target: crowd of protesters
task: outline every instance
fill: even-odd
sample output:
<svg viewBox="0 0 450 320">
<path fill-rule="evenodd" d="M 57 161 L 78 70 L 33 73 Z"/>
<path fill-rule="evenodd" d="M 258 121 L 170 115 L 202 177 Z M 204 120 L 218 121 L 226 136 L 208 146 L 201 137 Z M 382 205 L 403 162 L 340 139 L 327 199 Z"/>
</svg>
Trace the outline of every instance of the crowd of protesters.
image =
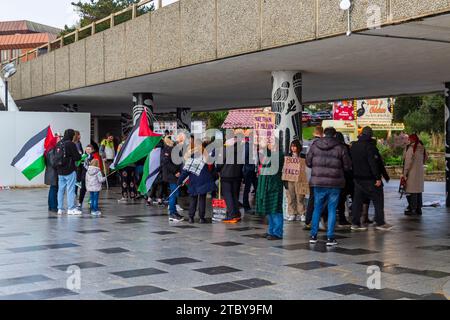
<svg viewBox="0 0 450 320">
<path fill-rule="evenodd" d="M 336 225 L 340 228 L 349 228 L 354 231 L 366 231 L 372 223 L 377 230 L 389 231 L 393 227 L 386 222 L 384 208 L 384 183 L 390 180 L 371 127 L 364 127 L 355 142 L 347 144 L 343 134 L 331 128 L 316 127 L 307 152 L 299 140 L 292 141 L 286 154 L 272 144 L 260 146 L 255 157 L 249 135 L 241 133 L 225 141 L 224 145 L 210 147 L 217 141 L 196 140 L 194 136 L 182 133 L 175 136 L 166 131 L 156 148 L 160 149 L 159 172 L 147 194 L 139 195 L 137 189 L 143 174 L 144 159 L 119 171 L 117 175 L 122 189 L 119 204 L 144 197 L 148 205 L 167 206 L 169 222 L 182 222 L 186 218 L 180 213 L 185 210 L 177 203 L 181 192 L 186 191 L 189 197 L 188 222 L 194 224 L 197 210 L 200 223 L 208 223 L 206 216 L 208 193 L 213 198 L 223 198 L 226 205 L 226 216 L 220 220 L 226 223 L 239 223 L 243 214 L 254 214 L 267 217 L 268 223 L 267 240 L 282 240 L 284 220 L 291 222 L 300 221 L 306 230 L 310 230 L 310 243 L 317 243 L 318 231 L 326 231 L 327 246 L 337 245 L 334 233 Z M 114 184 L 109 166 L 127 138 L 125 135 L 116 149 L 113 136 L 108 133 L 99 146 L 93 141 L 83 150 L 79 132 L 69 129 L 61 136 L 57 134 L 58 144 L 46 154 L 46 165 L 45 182 L 50 186 L 48 200 L 49 210 L 61 214 L 65 213 L 64 194 L 67 193 L 67 215 L 81 215 L 86 193 L 89 192 L 89 203 L 91 215 L 100 216 L 98 201 L 103 182 Z M 404 167 L 402 179 L 409 204 L 405 211 L 405 215 L 421 215 L 424 180 L 423 165 L 427 159 L 427 154 L 422 143 L 416 135 L 411 135 L 404 152 Z M 306 166 L 304 174 L 307 182 L 283 181 L 282 172 L 285 157 L 302 158 Z M 368 213 L 371 203 L 374 208 L 374 221 L 370 221 Z M 251 208 L 249 197 L 255 195 L 255 207 Z M 240 198 L 242 185 L 243 189 L 242 202 Z"/>
</svg>

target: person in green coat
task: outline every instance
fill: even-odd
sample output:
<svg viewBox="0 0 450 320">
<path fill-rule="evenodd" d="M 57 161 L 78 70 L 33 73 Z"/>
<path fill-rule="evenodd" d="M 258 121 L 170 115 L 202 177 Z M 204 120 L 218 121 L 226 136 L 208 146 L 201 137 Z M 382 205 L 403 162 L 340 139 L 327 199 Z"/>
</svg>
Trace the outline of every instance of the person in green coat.
<svg viewBox="0 0 450 320">
<path fill-rule="evenodd" d="M 272 147 L 270 144 L 267 149 L 267 155 L 262 157 L 262 164 L 258 180 L 258 187 L 256 197 L 256 214 L 262 216 L 267 216 L 268 223 L 267 240 L 279 240 L 283 238 L 283 193 L 282 170 L 284 158 L 280 152 L 272 152 Z"/>
</svg>

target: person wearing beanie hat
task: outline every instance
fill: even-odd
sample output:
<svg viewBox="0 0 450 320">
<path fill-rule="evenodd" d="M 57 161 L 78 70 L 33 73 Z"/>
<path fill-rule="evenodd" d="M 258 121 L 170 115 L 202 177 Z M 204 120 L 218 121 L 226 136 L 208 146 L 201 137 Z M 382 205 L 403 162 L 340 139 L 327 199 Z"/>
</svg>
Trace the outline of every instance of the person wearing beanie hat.
<svg viewBox="0 0 450 320">
<path fill-rule="evenodd" d="M 382 179 L 383 175 L 388 182 L 389 179 L 384 170 L 384 164 L 380 154 L 373 140 L 373 131 L 371 127 L 364 127 L 358 141 L 352 144 L 351 149 L 351 155 L 353 162 L 353 171 L 355 188 L 354 193 L 354 198 L 352 208 L 352 225 L 351 229 L 355 231 L 367 231 L 367 226 L 361 226 L 361 218 L 363 203 L 367 198 L 373 202 L 375 209 L 376 230 L 388 230 L 392 229 L 392 225 L 385 223 L 384 204 L 384 192 Z"/>
</svg>

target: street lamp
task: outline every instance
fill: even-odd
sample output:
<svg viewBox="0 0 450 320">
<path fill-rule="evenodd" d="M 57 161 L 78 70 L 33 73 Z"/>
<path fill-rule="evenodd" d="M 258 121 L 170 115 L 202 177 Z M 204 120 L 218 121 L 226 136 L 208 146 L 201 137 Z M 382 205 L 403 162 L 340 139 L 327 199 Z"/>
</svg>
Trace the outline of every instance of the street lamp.
<svg viewBox="0 0 450 320">
<path fill-rule="evenodd" d="M 14 63 L 8 63 L 2 68 L 1 72 L 3 73 L 3 77 L 5 82 L 5 107 L 8 112 L 8 102 L 9 98 L 8 87 L 8 79 L 13 76 L 16 72 L 17 71 L 14 65 Z"/>
<path fill-rule="evenodd" d="M 352 3 L 351 0 L 341 0 L 340 5 L 340 9 L 344 11 L 347 11 L 348 17 L 348 30 L 346 34 L 348 36 L 350 36 L 352 34 L 351 29 L 351 19 L 350 15 L 352 7 Z"/>
</svg>

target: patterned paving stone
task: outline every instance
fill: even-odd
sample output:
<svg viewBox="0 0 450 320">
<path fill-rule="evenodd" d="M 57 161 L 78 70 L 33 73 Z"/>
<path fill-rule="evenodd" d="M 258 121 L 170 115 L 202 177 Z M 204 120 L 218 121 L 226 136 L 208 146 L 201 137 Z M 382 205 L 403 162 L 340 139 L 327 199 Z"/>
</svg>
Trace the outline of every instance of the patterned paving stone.
<svg viewBox="0 0 450 320">
<path fill-rule="evenodd" d="M 217 267 L 204 268 L 198 269 L 194 269 L 194 271 L 210 275 L 214 275 L 230 273 L 243 271 L 232 267 L 224 266 L 219 266 Z"/>
<path fill-rule="evenodd" d="M 47 281 L 52 280 L 52 279 L 43 275 L 32 275 L 28 276 L 25 276 L 13 278 L 5 279 L 0 279 L 0 287 L 4 287 L 17 285 L 21 284 L 34 283 Z"/>
<path fill-rule="evenodd" d="M 325 268 L 334 266 L 338 266 L 335 264 L 333 264 L 320 261 L 313 261 L 309 262 L 293 264 L 286 265 L 286 266 L 298 269 L 305 270 L 312 270 Z"/>
<path fill-rule="evenodd" d="M 68 264 L 62 265 L 57 265 L 52 267 L 54 268 L 63 271 L 69 270 L 68 269 L 69 267 L 74 266 L 75 266 L 81 269 L 88 269 L 95 268 L 104 267 L 104 265 L 99 263 L 92 262 L 86 261 L 88 262 L 81 262 Z"/>
<path fill-rule="evenodd" d="M 127 298 L 134 297 L 151 294 L 160 293 L 168 290 L 166 290 L 158 287 L 150 286 L 134 286 L 132 287 L 121 288 L 115 289 L 102 291 L 102 294 L 103 293 L 110 296 L 114 298 Z"/>
<path fill-rule="evenodd" d="M 111 274 L 124 278 L 131 278 L 155 275 L 168 273 L 168 272 L 154 268 L 145 268 L 141 269 L 138 269 L 128 270 L 117 272 L 112 272 Z"/>
<path fill-rule="evenodd" d="M 169 259 L 157 260 L 159 262 L 170 265 L 188 264 L 191 263 L 201 262 L 202 261 L 186 257 L 182 257 L 178 258 L 173 258 Z"/>
<path fill-rule="evenodd" d="M 129 252 L 129 250 L 123 248 L 117 247 L 112 248 L 98 249 L 97 251 L 107 254 L 113 254 L 120 253 Z"/>
</svg>

